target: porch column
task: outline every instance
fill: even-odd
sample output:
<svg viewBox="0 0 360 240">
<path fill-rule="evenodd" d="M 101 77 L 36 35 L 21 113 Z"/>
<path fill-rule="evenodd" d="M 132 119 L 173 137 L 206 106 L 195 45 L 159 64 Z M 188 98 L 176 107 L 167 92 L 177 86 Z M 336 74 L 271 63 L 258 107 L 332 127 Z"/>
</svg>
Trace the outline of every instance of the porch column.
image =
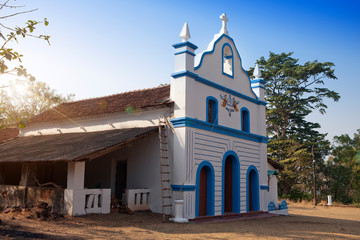
<svg viewBox="0 0 360 240">
<path fill-rule="evenodd" d="M 84 187 L 85 165 L 85 161 L 80 162 L 68 162 L 67 186 L 64 193 L 64 208 L 65 213 L 73 216 L 78 215 L 86 215 L 85 208 L 85 192 Z"/>
<path fill-rule="evenodd" d="M 36 163 L 24 163 L 22 164 L 21 179 L 21 186 L 37 186 L 35 179 L 36 177 L 37 167 Z"/>
<path fill-rule="evenodd" d="M 83 162 L 68 162 L 68 166 L 67 183 L 67 189 L 71 189 L 75 190 L 80 189 L 84 189 L 84 185 L 85 167 L 85 161 L 81 161 Z"/>
</svg>

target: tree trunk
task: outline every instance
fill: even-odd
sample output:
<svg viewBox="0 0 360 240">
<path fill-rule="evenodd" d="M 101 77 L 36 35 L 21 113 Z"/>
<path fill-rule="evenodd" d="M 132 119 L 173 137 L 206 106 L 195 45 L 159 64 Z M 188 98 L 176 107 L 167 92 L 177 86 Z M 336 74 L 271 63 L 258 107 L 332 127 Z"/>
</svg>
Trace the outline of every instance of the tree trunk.
<svg viewBox="0 0 360 240">
<path fill-rule="evenodd" d="M 356 171 L 354 174 L 354 175 L 351 180 L 348 186 L 346 193 L 346 203 L 349 203 L 349 195 L 351 188 L 351 186 L 354 180 L 359 172 L 360 171 Z"/>
</svg>

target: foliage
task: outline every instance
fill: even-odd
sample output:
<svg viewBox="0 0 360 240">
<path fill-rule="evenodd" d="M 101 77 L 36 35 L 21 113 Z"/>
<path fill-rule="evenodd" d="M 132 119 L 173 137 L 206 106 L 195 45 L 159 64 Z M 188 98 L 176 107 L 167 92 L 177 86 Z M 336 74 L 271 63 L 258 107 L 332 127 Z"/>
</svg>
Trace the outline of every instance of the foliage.
<svg viewBox="0 0 360 240">
<path fill-rule="evenodd" d="M 8 26 L 5 24 L 6 20 L 10 19 L 19 15 L 28 13 L 38 10 L 36 9 L 27 10 L 23 11 L 18 10 L 25 6 L 10 5 L 10 0 L 8 0 L 4 3 L 0 3 L 0 37 L 5 41 L 1 44 L 0 53 L 0 74 L 8 74 L 20 76 L 24 77 L 31 81 L 35 81 L 35 77 L 28 73 L 26 68 L 21 64 L 23 55 L 10 46 L 8 46 L 15 42 L 18 43 L 18 38 L 24 38 L 29 37 L 41 39 L 46 41 L 50 44 L 49 40 L 50 36 L 46 35 L 39 35 L 34 33 L 39 24 L 43 24 L 47 27 L 49 23 L 46 17 L 43 21 L 29 20 L 21 27 L 16 26 L 14 27 Z M 14 62 L 18 62 L 18 65 L 10 64 Z"/>
<path fill-rule="evenodd" d="M 60 94 L 56 93 L 56 91 L 52 89 L 44 82 L 34 81 L 35 82 L 23 81 L 22 83 L 17 82 L 10 86 L 9 89 L 4 89 L 0 91 L 0 125 L 6 126 L 18 122 L 20 127 L 24 127 L 27 121 L 32 117 L 61 103 L 66 102 L 73 99 L 74 95 L 71 94 L 64 96 Z M 22 85 L 22 90 L 23 91 L 19 92 L 19 86 Z"/>
<path fill-rule="evenodd" d="M 332 153 L 332 157 L 327 161 L 328 170 L 327 174 L 329 179 L 329 182 L 331 187 L 330 192 L 334 197 L 335 200 L 340 201 L 345 203 L 349 203 L 353 201 L 360 202 L 360 129 L 358 129 L 353 138 L 346 134 L 334 137 L 334 141 Z"/>
<path fill-rule="evenodd" d="M 326 135 L 319 133 L 316 129 L 321 126 L 317 123 L 310 122 L 305 119 L 309 114 L 315 110 L 325 113 L 328 106 L 324 103 L 325 99 L 339 100 L 339 94 L 324 87 L 325 80 L 333 79 L 337 79 L 334 73 L 334 64 L 330 62 L 325 62 L 311 61 L 300 64 L 298 59 L 292 57 L 293 53 L 286 53 L 276 54 L 270 51 L 268 59 L 261 57 L 257 62 L 262 73 L 262 77 L 266 82 L 265 99 L 267 103 L 266 115 L 267 119 L 267 134 L 269 138 L 268 149 L 269 157 L 279 162 L 283 169 L 279 177 L 279 191 L 281 195 L 291 196 L 295 197 L 308 198 L 309 193 L 313 191 L 313 157 L 316 162 L 316 173 L 323 172 L 325 165 L 323 160 L 330 150 L 330 143 L 325 139 Z M 319 178 L 317 178 L 317 183 L 320 188 L 323 188 L 325 183 Z M 252 76 L 253 68 L 247 72 Z M 312 154 L 312 147 L 314 151 L 314 157 Z"/>
</svg>

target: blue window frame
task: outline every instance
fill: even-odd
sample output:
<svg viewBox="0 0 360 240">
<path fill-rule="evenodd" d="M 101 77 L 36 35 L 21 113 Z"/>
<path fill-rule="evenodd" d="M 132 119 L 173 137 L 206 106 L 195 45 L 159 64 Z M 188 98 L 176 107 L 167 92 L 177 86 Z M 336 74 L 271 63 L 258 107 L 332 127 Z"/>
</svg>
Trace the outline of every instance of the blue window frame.
<svg viewBox="0 0 360 240">
<path fill-rule="evenodd" d="M 233 78 L 234 74 L 234 68 L 233 51 L 230 45 L 231 44 L 225 43 L 222 48 L 222 73 L 227 76 Z"/>
<path fill-rule="evenodd" d="M 240 112 L 241 114 L 241 130 L 246 132 L 250 132 L 250 114 L 248 109 L 244 107 L 242 107 Z"/>
<path fill-rule="evenodd" d="M 206 122 L 211 123 L 218 124 L 218 102 L 216 98 L 209 96 L 206 100 Z"/>
</svg>

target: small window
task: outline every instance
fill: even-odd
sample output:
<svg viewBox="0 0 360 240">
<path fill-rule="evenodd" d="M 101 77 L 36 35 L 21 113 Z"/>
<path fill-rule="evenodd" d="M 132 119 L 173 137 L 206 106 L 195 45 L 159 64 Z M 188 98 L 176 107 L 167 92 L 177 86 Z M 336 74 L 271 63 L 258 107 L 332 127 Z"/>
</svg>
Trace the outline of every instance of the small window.
<svg viewBox="0 0 360 240">
<path fill-rule="evenodd" d="M 227 44 L 227 43 L 223 45 L 222 54 L 222 64 L 223 64 L 222 68 L 223 74 L 227 75 L 228 76 L 233 77 L 233 52 L 229 44 Z"/>
<path fill-rule="evenodd" d="M 208 97 L 207 100 L 207 122 L 212 123 L 213 123 L 217 124 L 218 120 L 218 104 L 216 98 L 212 97 Z"/>
<path fill-rule="evenodd" d="M 250 132 L 250 120 L 249 113 L 248 109 L 244 108 L 242 108 L 241 111 L 241 130 L 246 132 Z"/>
</svg>

